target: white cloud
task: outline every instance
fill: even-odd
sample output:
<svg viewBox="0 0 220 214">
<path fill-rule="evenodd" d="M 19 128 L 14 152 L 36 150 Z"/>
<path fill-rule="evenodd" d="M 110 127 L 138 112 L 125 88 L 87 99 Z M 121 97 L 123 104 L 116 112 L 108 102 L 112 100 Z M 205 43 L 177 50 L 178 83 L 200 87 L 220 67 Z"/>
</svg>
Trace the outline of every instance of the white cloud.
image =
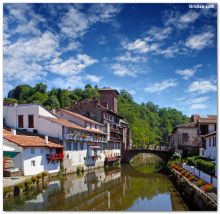
<svg viewBox="0 0 220 214">
<path fill-rule="evenodd" d="M 189 11 L 181 16 L 179 18 L 177 26 L 180 29 L 182 29 L 186 27 L 191 23 L 193 23 L 199 18 L 200 14 L 194 11 L 190 11 L 192 10 Z"/>
<path fill-rule="evenodd" d="M 95 83 L 99 83 L 101 81 L 102 77 L 101 76 L 91 75 L 87 74 L 85 78 L 86 79 L 90 81 L 91 82 Z"/>
<path fill-rule="evenodd" d="M 112 65 L 113 73 L 118 76 L 121 77 L 127 76 L 136 77 L 137 75 L 137 71 L 136 71 L 132 68 L 124 65 L 122 64 L 117 63 Z"/>
<path fill-rule="evenodd" d="M 194 74 L 199 70 L 197 69 L 203 65 L 199 64 L 190 69 L 185 69 L 179 70 L 181 69 L 176 70 L 176 73 L 182 76 L 183 78 L 183 79 L 187 80 L 191 77 L 195 75 Z"/>
<path fill-rule="evenodd" d="M 91 65 L 95 64 L 98 61 L 85 54 L 79 54 L 74 58 L 75 57 L 71 57 L 64 61 L 58 61 L 57 63 L 51 64 L 48 66 L 48 70 L 49 70 L 52 72 L 57 74 L 66 76 L 71 75 L 75 75 L 81 72 L 86 68 Z"/>
<path fill-rule="evenodd" d="M 164 90 L 168 88 L 174 87 L 179 83 L 174 79 L 167 79 L 169 80 L 164 80 L 164 81 L 152 84 L 145 88 L 144 91 L 147 92 L 151 93 L 155 92 L 159 92 Z"/>
<path fill-rule="evenodd" d="M 199 81 L 195 81 L 190 84 L 187 91 L 190 92 L 206 93 L 214 91 L 218 90 L 217 89 L 217 87 L 215 83 L 209 80 L 203 80 Z"/>
<path fill-rule="evenodd" d="M 68 11 L 62 18 L 60 23 L 59 26 L 62 32 L 69 37 L 73 38 L 72 39 L 83 36 L 87 30 L 89 26 L 89 21 L 86 16 L 75 8 L 73 7 L 71 7 Z"/>
<path fill-rule="evenodd" d="M 171 33 L 172 32 L 172 28 L 170 27 L 166 27 L 162 28 L 154 26 L 150 28 L 147 32 L 147 37 L 144 39 L 147 41 L 162 41 L 168 37 Z"/>
<path fill-rule="evenodd" d="M 116 61 L 123 62 L 145 62 L 147 61 L 147 57 L 143 56 L 132 55 L 131 52 L 125 52 L 125 54 L 120 56 L 118 56 L 114 59 L 116 59 Z"/>
<path fill-rule="evenodd" d="M 208 47 L 211 46 L 214 40 L 214 33 L 209 31 L 208 32 L 204 32 L 196 35 L 191 36 L 188 38 L 187 39 L 185 43 L 186 47 L 190 48 L 191 49 L 200 50 L 206 48 L 204 47 Z"/>
<path fill-rule="evenodd" d="M 200 15 L 201 14 L 195 11 L 189 10 L 189 11 L 183 14 L 180 14 L 180 12 L 174 11 L 167 11 L 166 10 L 164 19 L 165 21 L 165 26 L 171 26 L 176 27 L 176 28 L 181 30 L 186 28 L 191 24 L 195 22 L 199 17 Z"/>
<path fill-rule="evenodd" d="M 149 52 L 154 51 L 158 48 L 158 44 L 157 43 L 147 44 L 147 42 L 141 39 L 138 39 L 133 42 L 123 42 L 122 44 L 124 48 L 130 51 L 133 51 L 137 53 L 145 53 Z"/>
<path fill-rule="evenodd" d="M 208 108 L 208 105 L 201 103 L 197 104 L 194 104 L 189 107 L 193 110 L 203 110 Z"/>
<path fill-rule="evenodd" d="M 207 96 L 203 97 L 199 97 L 191 100 L 190 102 L 195 104 L 195 103 L 199 104 L 197 103 L 202 103 L 208 101 L 209 99 L 209 97 L 205 97 Z"/>
</svg>

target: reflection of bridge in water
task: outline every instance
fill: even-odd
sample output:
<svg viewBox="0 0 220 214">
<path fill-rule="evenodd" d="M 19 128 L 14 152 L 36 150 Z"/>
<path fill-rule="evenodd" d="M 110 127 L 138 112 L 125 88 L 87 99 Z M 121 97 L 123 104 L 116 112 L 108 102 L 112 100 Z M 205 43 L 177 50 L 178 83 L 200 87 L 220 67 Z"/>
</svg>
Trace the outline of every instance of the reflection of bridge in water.
<svg viewBox="0 0 220 214">
<path fill-rule="evenodd" d="M 150 147 L 142 148 L 137 148 L 129 149 L 122 151 L 122 163 L 129 163 L 130 160 L 135 156 L 142 153 L 146 153 L 155 155 L 159 157 L 166 163 L 167 163 L 173 154 L 174 152 L 172 148 L 170 147 L 159 147 L 161 146 L 156 147 L 148 146 Z"/>
</svg>

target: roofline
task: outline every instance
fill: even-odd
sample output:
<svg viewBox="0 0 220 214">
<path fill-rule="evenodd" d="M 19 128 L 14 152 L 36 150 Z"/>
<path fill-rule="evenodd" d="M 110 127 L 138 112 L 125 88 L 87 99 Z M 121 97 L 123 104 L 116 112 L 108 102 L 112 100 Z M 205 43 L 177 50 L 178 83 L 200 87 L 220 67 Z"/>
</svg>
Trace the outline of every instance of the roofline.
<svg viewBox="0 0 220 214">
<path fill-rule="evenodd" d="M 84 119 L 79 117 L 82 116 L 83 118 L 84 116 L 85 120 L 88 119 L 88 121 L 91 121 L 96 124 L 101 125 L 103 126 L 104 125 L 96 121 L 86 117 L 86 116 L 79 114 L 75 112 L 72 112 L 68 110 L 64 109 L 61 109 L 56 112 L 58 112 L 63 111 L 67 113 L 68 114 L 72 115 L 73 114 L 71 113 L 76 114 L 75 116 L 83 120 Z M 76 115 L 80 115 L 81 116 L 78 116 Z"/>
<path fill-rule="evenodd" d="M 101 88 L 97 90 L 100 91 L 115 91 L 119 96 L 119 94 L 118 90 L 109 88 Z"/>
<path fill-rule="evenodd" d="M 208 136 L 216 135 L 216 131 L 212 132 L 203 136 L 203 138 L 210 137 Z"/>
</svg>

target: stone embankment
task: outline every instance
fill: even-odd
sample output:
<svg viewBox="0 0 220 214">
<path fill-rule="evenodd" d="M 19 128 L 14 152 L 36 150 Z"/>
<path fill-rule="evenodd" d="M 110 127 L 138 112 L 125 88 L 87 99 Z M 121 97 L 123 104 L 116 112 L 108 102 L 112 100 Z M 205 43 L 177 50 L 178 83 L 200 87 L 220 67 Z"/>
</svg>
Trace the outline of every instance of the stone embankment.
<svg viewBox="0 0 220 214">
<path fill-rule="evenodd" d="M 177 171 L 175 169 L 171 169 L 170 173 L 170 178 L 173 183 L 176 187 L 186 204 L 189 206 L 190 210 L 197 211 L 216 211 L 217 209 L 217 201 L 216 201 L 207 194 L 204 192 L 191 182 L 189 181 Z"/>
</svg>

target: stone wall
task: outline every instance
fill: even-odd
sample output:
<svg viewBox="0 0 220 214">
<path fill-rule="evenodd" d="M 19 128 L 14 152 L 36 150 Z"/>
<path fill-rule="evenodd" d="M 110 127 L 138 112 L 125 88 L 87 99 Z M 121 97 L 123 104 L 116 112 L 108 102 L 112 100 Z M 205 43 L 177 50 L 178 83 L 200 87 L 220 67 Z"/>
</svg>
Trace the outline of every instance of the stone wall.
<svg viewBox="0 0 220 214">
<path fill-rule="evenodd" d="M 197 187 L 195 186 L 184 177 L 178 172 L 176 170 L 172 169 L 171 169 L 170 179 L 176 187 L 186 204 L 189 206 L 190 210 L 197 211 L 217 211 L 217 202 L 214 200 L 209 196 L 202 191 Z"/>
</svg>

